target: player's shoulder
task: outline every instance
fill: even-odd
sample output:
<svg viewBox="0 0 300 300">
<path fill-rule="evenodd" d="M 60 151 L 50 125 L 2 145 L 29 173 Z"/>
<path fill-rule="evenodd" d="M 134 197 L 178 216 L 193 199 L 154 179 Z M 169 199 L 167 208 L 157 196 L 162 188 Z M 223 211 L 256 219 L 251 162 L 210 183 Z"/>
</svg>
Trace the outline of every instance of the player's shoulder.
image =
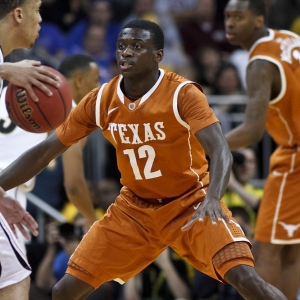
<svg viewBox="0 0 300 300">
<path fill-rule="evenodd" d="M 203 92 L 203 90 L 200 84 L 197 83 L 178 74 L 174 72 L 170 71 L 163 71 L 165 72 L 164 76 L 166 81 L 170 84 L 177 85 L 179 85 L 183 83 L 186 83 L 183 89 L 192 89 L 196 88 L 202 92 Z"/>
<path fill-rule="evenodd" d="M 294 38 L 300 40 L 300 39 L 299 35 L 291 31 L 287 30 L 274 30 L 275 36 L 279 37 Z"/>
<path fill-rule="evenodd" d="M 170 71 L 164 71 L 164 73 L 165 79 L 171 83 L 177 84 L 181 84 L 179 83 L 190 81 L 190 80 L 174 72 Z"/>
</svg>

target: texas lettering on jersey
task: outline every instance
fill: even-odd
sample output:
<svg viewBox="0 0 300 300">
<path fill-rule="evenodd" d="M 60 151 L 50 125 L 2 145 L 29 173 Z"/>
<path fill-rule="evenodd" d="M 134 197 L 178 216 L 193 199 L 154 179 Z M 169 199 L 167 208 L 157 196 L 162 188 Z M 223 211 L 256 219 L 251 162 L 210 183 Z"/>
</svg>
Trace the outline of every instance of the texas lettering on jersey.
<svg viewBox="0 0 300 300">
<path fill-rule="evenodd" d="M 142 144 L 149 141 L 158 140 L 165 140 L 166 136 L 165 132 L 163 130 L 164 126 L 164 122 L 155 122 L 154 124 L 148 123 L 144 123 L 142 128 L 139 131 L 140 124 L 125 124 L 109 123 L 108 130 L 110 131 L 113 138 L 116 143 L 119 141 L 124 144 Z M 119 137 L 116 139 L 116 135 Z"/>
</svg>

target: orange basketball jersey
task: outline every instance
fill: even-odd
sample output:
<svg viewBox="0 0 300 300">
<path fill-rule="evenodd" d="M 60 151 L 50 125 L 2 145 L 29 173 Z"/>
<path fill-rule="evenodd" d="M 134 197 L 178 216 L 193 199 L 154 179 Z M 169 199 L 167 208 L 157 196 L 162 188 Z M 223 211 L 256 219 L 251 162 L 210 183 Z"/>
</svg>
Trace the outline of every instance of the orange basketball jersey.
<svg viewBox="0 0 300 300">
<path fill-rule="evenodd" d="M 300 94 L 300 37 L 292 32 L 286 31 L 278 31 L 269 29 L 269 36 L 260 39 L 251 47 L 249 55 L 249 63 L 257 59 L 261 59 L 269 61 L 277 66 L 280 72 L 281 80 L 282 84 L 280 93 L 276 98 L 271 100 L 270 102 L 266 125 L 267 130 L 277 144 L 289 147 L 295 145 L 300 144 L 300 131 L 299 112 L 300 106 L 299 102 Z"/>
<path fill-rule="evenodd" d="M 155 85 L 141 98 L 133 102 L 126 98 L 121 89 L 122 76 L 117 76 L 99 89 L 95 89 L 86 96 L 73 111 L 70 116 L 56 131 L 59 139 L 66 145 L 70 145 L 93 130 L 97 124 L 102 130 L 104 135 L 116 148 L 118 167 L 121 173 L 121 183 L 141 198 L 157 201 L 177 197 L 186 192 L 199 182 L 205 187 L 208 183 L 208 165 L 204 151 L 193 133 L 218 121 L 203 94 L 200 86 L 174 73 L 160 69 L 160 75 Z"/>
</svg>

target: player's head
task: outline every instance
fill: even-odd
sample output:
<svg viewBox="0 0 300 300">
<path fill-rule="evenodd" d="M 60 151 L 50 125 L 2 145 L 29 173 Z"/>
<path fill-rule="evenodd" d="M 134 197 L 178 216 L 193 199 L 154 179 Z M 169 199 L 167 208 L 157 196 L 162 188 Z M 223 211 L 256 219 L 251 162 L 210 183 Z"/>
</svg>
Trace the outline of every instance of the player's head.
<svg viewBox="0 0 300 300">
<path fill-rule="evenodd" d="M 100 75 L 100 71 L 98 66 L 95 60 L 91 57 L 87 55 L 81 54 L 74 54 L 68 56 L 63 60 L 57 70 L 64 75 L 70 83 L 72 88 L 73 98 L 77 104 L 89 91 L 99 86 Z"/>
<path fill-rule="evenodd" d="M 124 25 L 118 37 L 117 46 L 117 59 L 121 72 L 123 75 L 130 72 L 135 72 L 135 74 L 144 72 L 153 68 L 157 68 L 159 62 L 163 59 L 164 37 L 162 29 L 156 23 L 146 20 L 133 20 Z"/>
<path fill-rule="evenodd" d="M 229 0 L 225 8 L 224 14 L 225 16 L 225 22 L 226 36 L 229 42 L 234 45 L 239 45 L 248 50 L 256 40 L 262 36 L 265 30 L 265 23 L 264 25 L 266 11 L 265 6 L 264 0 Z"/>
<path fill-rule="evenodd" d="M 0 14 L 1 30 L 9 30 L 10 38 L 10 48 L 14 49 L 6 49 L 3 51 L 9 53 L 13 50 L 19 48 L 31 48 L 35 41 L 38 36 L 38 33 L 40 29 L 40 22 L 42 21 L 39 10 L 41 5 L 41 0 L 0 0 Z M 1 46 L 6 42 L 1 40 Z M 8 45 L 4 45 L 4 48 L 8 48 Z"/>
<path fill-rule="evenodd" d="M 232 153 L 233 155 L 234 160 L 233 169 L 234 174 L 239 182 L 245 185 L 249 183 L 250 181 L 254 177 L 257 170 L 257 163 L 255 150 L 250 147 L 246 147 L 248 148 L 241 148 L 237 150 Z"/>
</svg>

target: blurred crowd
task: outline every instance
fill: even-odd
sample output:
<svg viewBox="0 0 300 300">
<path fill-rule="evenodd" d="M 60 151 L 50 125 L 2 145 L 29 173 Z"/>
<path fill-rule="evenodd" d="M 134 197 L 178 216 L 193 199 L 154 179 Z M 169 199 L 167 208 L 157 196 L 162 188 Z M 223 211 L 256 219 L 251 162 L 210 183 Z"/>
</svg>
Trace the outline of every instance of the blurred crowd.
<svg viewBox="0 0 300 300">
<path fill-rule="evenodd" d="M 117 36 L 123 25 L 133 19 L 146 19 L 159 23 L 165 34 L 165 55 L 160 67 L 172 71 L 201 84 L 206 95 L 223 96 L 244 96 L 246 91 L 245 74 L 248 53 L 240 48 L 232 46 L 226 41 L 223 20 L 223 10 L 226 4 L 225 0 L 44 0 L 41 9 L 42 22 L 39 37 L 32 49 L 14 51 L 5 61 L 17 61 L 25 58 L 40 60 L 42 64 L 57 68 L 65 57 L 72 54 L 85 54 L 91 56 L 98 64 L 100 71 L 100 85 L 119 74 L 115 59 Z M 45 241 L 41 244 L 33 240 L 26 245 L 29 261 L 33 268 L 32 280 L 31 299 L 36 300 L 51 299 L 51 288 L 64 274 L 68 259 L 86 231 L 85 219 L 67 199 L 63 179 L 62 159 L 59 157 L 37 176 L 33 193 L 45 201 L 64 215 L 68 222 L 60 224 L 48 216 L 45 220 Z M 122 286 L 114 282 L 108 282 L 86 299 L 125 300 L 160 300 L 242 299 L 232 287 L 221 284 L 197 271 L 169 248 L 162 255 L 142 272 Z M 233 153 L 234 163 L 229 185 L 223 199 L 229 207 L 250 240 L 255 229 L 255 220 L 263 190 L 257 179 L 263 180 L 259 164 L 263 150 L 258 146 L 241 149 Z M 105 141 L 100 131 L 96 131 L 89 138 L 84 150 L 85 173 L 94 207 L 99 220 L 118 194 L 121 187 L 119 182 L 120 176 L 118 170 L 113 147 Z M 267 7 L 267 26 L 276 29 L 288 29 L 300 35 L 300 0 L 265 0 Z M 243 113 L 244 105 L 228 103 L 224 100 L 211 105 L 222 124 L 223 131 L 227 132 L 239 122 L 231 116 Z M 33 216 L 37 215 L 36 207 L 28 202 L 28 210 Z"/>
</svg>

